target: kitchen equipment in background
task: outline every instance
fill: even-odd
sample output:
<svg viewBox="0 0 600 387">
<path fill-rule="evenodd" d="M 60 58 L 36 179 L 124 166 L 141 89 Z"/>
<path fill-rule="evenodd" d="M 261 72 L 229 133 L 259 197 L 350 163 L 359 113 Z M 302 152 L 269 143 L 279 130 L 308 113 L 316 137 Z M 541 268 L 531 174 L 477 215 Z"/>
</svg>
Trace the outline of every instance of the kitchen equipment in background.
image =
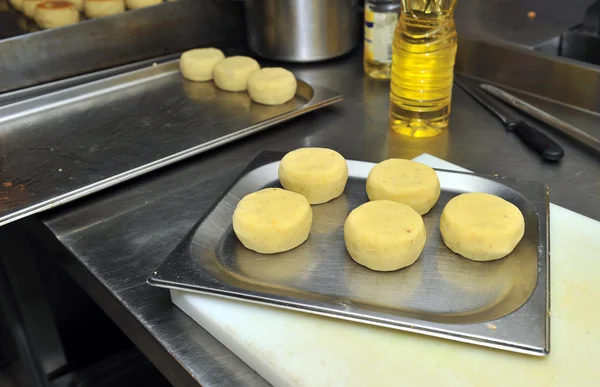
<svg viewBox="0 0 600 387">
<path fill-rule="evenodd" d="M 535 49 L 549 54 L 560 56 L 595 65 L 600 65 L 600 51 L 598 48 L 600 45 L 600 0 L 597 0 L 587 8 L 582 23 L 536 46 Z"/>
<path fill-rule="evenodd" d="M 544 357 L 549 353 L 549 320 L 546 312 L 549 307 L 548 268 L 548 190 L 545 184 L 514 179 L 437 170 L 441 188 L 441 195 L 436 205 L 423 219 L 427 231 L 428 239 L 420 259 L 408 268 L 388 273 L 374 272 L 356 263 L 349 257 L 344 244 L 343 225 L 350 211 L 366 201 L 365 181 L 375 163 L 347 160 L 349 178 L 343 195 L 325 204 L 313 207 L 313 222 L 309 239 L 293 250 L 268 256 L 245 249 L 232 231 L 231 222 L 233 212 L 239 199 L 262 188 L 279 186 L 278 169 L 283 153 L 262 152 L 240 175 L 236 181 L 182 240 L 146 281 L 151 285 L 174 289 L 212 294 L 331 317 Z M 508 200 L 520 209 L 525 218 L 525 234 L 516 249 L 504 259 L 483 264 L 466 260 L 445 247 L 439 234 L 439 219 L 443 208 L 450 199 L 463 192 L 488 192 Z M 496 332 L 487 326 L 492 323 L 502 327 L 502 332 Z"/>
<path fill-rule="evenodd" d="M 457 74 L 454 81 L 458 85 L 471 96 L 500 119 L 507 130 L 513 132 L 530 148 L 540 155 L 544 160 L 553 161 L 559 161 L 564 155 L 564 151 L 562 147 L 542 132 L 526 123 L 522 118 L 518 117 L 505 105 L 501 102 L 481 91 L 476 87 L 471 87 L 462 81 L 459 75 Z"/>
<path fill-rule="evenodd" d="M 429 137 L 437 135 L 448 128 L 453 76 L 453 71 L 457 49 L 457 35 L 453 19 L 456 0 L 401 0 L 402 8 L 394 38 L 390 99 L 390 127 L 400 134 L 417 137 Z"/>
<path fill-rule="evenodd" d="M 369 76 L 376 79 L 390 79 L 391 73 L 392 49 L 394 34 L 400 10 L 400 0 L 366 0 L 365 4 L 364 29 L 364 52 L 363 65 L 365 73 Z"/>
<path fill-rule="evenodd" d="M 343 55 L 353 50 L 359 42 L 360 36 L 361 15 L 359 9 L 358 0 L 329 0 L 325 2 L 321 0 L 244 0 L 247 37 L 248 45 L 253 52 L 265 58 L 291 62 L 311 62 L 329 59 Z"/>
<path fill-rule="evenodd" d="M 600 155 L 600 139 L 591 135 L 580 129 L 522 100 L 513 95 L 491 85 L 485 84 L 480 84 L 481 88 L 495 97 L 507 103 L 525 113 L 543 122 L 596 151 Z"/>
</svg>

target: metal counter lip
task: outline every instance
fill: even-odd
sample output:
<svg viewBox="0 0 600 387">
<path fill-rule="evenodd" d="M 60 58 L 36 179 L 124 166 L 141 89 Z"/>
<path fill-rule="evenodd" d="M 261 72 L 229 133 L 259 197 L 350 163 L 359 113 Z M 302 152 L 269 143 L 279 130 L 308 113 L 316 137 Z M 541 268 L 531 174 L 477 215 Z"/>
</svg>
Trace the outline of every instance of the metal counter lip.
<svg viewBox="0 0 600 387">
<path fill-rule="evenodd" d="M 225 211 L 232 212 L 233 200 L 239 200 L 249 182 L 250 175 L 266 168 L 276 176 L 276 169 L 283 154 L 275 152 L 261 152 L 235 180 L 225 192 L 194 226 L 173 251 L 146 280 L 149 285 L 165 288 L 214 295 L 266 305 L 422 334 L 536 356 L 547 356 L 550 350 L 549 331 L 549 305 L 550 293 L 547 284 L 548 273 L 549 239 L 548 216 L 549 210 L 548 189 L 543 184 L 499 177 L 485 176 L 469 173 L 437 169 L 441 182 L 447 184 L 452 180 L 478 179 L 486 182 L 491 190 L 494 183 L 514 191 L 510 196 L 525 195 L 537 220 L 539 225 L 534 234 L 538 242 L 531 253 L 536 256 L 535 275 L 535 284 L 526 300 L 507 314 L 478 322 L 464 320 L 436 321 L 386 311 L 389 305 L 380 310 L 366 299 L 354 304 L 351 292 L 337 295 L 349 301 L 338 302 L 333 296 L 326 296 L 326 289 L 318 288 L 320 281 L 313 280 L 311 290 L 296 288 L 290 283 L 288 292 L 278 293 L 276 289 L 289 286 L 282 283 L 269 283 L 269 279 L 253 288 L 251 278 L 246 285 L 237 285 L 233 282 L 228 282 L 229 274 L 237 280 L 244 281 L 243 275 L 232 268 L 242 264 L 234 254 L 232 260 L 238 262 L 229 269 L 233 272 L 221 276 L 215 274 L 211 259 L 202 256 L 219 256 L 221 247 L 228 244 L 224 238 L 228 221 L 217 215 Z M 361 175 L 376 164 L 348 159 L 350 178 Z M 317 256 L 314 261 L 333 261 L 326 251 L 309 249 L 305 252 Z M 192 252 L 192 245 L 203 243 L 213 247 L 199 256 Z M 355 264 L 342 260 L 335 268 L 344 273 Z M 487 325 L 492 322 L 503 327 L 504 333 L 499 335 Z M 469 272 L 471 276 L 476 277 L 481 274 L 472 265 Z M 211 226 L 211 231 L 199 232 L 205 223 Z M 423 255 L 431 254 L 430 247 L 426 247 Z M 341 276 L 347 278 L 355 272 L 350 271 Z M 327 272 L 338 273 L 330 265 Z M 438 279 L 424 275 L 430 282 Z M 521 331 L 531 331 L 521 338 Z M 528 232 L 523 239 L 530 243 Z M 428 240 L 437 240 L 437 236 L 429 236 Z M 454 297 L 467 297 L 459 292 Z M 511 287 L 519 286 L 516 279 Z M 347 193 L 348 198 L 352 198 L 353 194 Z M 333 243 L 331 237 L 325 240 Z M 436 261 L 443 258 L 436 255 Z M 453 288 L 447 291 L 457 291 Z"/>
</svg>

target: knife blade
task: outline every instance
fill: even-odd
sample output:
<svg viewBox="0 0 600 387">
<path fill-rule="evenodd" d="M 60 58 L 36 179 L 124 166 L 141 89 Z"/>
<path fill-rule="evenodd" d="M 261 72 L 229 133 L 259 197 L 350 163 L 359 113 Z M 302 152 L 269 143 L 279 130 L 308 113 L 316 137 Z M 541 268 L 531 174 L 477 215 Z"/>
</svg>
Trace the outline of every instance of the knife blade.
<svg viewBox="0 0 600 387">
<path fill-rule="evenodd" d="M 495 97 L 521 111 L 555 128 L 565 134 L 600 153 L 600 139 L 595 137 L 576 127 L 526 102 L 511 94 L 489 84 L 481 84 L 480 87 L 487 92 Z"/>
<path fill-rule="evenodd" d="M 559 161 L 564 155 L 564 151 L 561 146 L 542 132 L 531 126 L 520 117 L 504 103 L 482 91 L 478 88 L 468 86 L 468 85 L 455 76 L 455 82 L 466 92 L 500 119 L 507 130 L 514 133 L 530 148 L 540 155 L 544 160 L 553 161 Z"/>
</svg>

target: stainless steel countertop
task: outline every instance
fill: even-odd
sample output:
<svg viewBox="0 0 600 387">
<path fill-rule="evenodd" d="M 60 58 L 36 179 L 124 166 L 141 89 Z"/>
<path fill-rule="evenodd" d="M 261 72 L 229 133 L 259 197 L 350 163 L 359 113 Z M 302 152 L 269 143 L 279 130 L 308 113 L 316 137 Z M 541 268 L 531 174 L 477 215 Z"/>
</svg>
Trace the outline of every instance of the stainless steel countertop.
<svg viewBox="0 0 600 387">
<path fill-rule="evenodd" d="M 502 175 L 549 183 L 553 202 L 600 219 L 600 167 L 592 155 L 566 141 L 562 142 L 567 155 L 560 165 L 545 164 L 476 102 L 458 88 L 454 90 L 452 119 L 449 134 L 429 139 L 416 140 L 388 133 L 388 85 L 363 77 L 360 52 L 348 57 L 321 65 L 295 66 L 294 70 L 303 78 L 339 91 L 346 97 L 342 105 L 315 112 L 241 141 L 132 181 L 71 205 L 43 214 L 42 220 L 74 256 L 69 266 L 78 281 L 151 359 L 173 382 L 182 385 L 190 382 L 177 377 L 177 364 L 205 386 L 238 385 L 261 385 L 261 379 L 170 303 L 168 292 L 145 285 L 145 277 L 158 265 L 236 176 L 261 150 L 287 151 L 304 146 L 320 146 L 334 148 L 350 159 L 377 161 L 390 157 L 411 158 L 426 152 L 480 173 Z M 129 313 L 134 319 L 121 321 Z"/>
<path fill-rule="evenodd" d="M 350 159 L 377 161 L 390 157 L 411 158 L 426 152 L 480 173 L 503 175 L 549 183 L 552 202 L 600 220 L 600 167 L 597 159 L 573 143 L 560 139 L 567 154 L 559 165 L 545 164 L 476 102 L 459 89 L 455 87 L 450 131 L 446 135 L 419 140 L 402 137 L 388 132 L 388 85 L 364 77 L 360 51 L 350 56 L 322 64 L 290 66 L 302 78 L 340 92 L 345 96 L 344 104 L 315 112 L 251 137 L 112 188 L 101 193 L 39 216 L 45 226 L 71 254 L 63 262 L 68 271 L 174 385 L 191 386 L 198 382 L 205 386 L 266 386 L 264 380 L 182 312 L 172 305 L 167 291 L 148 286 L 144 279 L 167 255 L 244 167 L 262 150 L 288 151 L 301 146 L 320 146 L 334 148 Z M 530 45 L 547 39 L 581 20 L 584 8 L 593 1 L 547 2 L 542 0 L 481 2 L 463 2 L 481 6 L 459 7 L 457 21 L 471 19 L 471 27 L 462 29 L 464 33 Z M 538 18 L 533 23 L 525 17 L 528 10 L 538 11 Z M 511 10 L 515 10 L 516 16 L 524 18 L 513 22 Z"/>
</svg>

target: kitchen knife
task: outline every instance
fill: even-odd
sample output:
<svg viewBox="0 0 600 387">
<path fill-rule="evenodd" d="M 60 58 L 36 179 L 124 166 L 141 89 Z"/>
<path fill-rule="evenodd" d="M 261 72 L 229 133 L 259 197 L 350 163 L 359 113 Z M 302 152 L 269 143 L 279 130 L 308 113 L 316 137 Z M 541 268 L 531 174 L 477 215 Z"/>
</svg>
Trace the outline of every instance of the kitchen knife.
<svg viewBox="0 0 600 387">
<path fill-rule="evenodd" d="M 517 109 L 555 128 L 565 134 L 600 153 L 600 139 L 591 135 L 580 129 L 516 97 L 496 87 L 486 84 L 480 84 L 481 88 L 495 97 L 507 103 Z"/>
<path fill-rule="evenodd" d="M 497 116 L 504 124 L 507 130 L 513 132 L 529 147 L 538 153 L 544 160 L 553 161 L 560 160 L 564 155 L 564 151 L 561 146 L 543 133 L 530 125 L 516 115 L 507 105 L 477 88 L 471 87 L 461 81 L 455 77 L 455 82 L 466 92 Z"/>
</svg>

